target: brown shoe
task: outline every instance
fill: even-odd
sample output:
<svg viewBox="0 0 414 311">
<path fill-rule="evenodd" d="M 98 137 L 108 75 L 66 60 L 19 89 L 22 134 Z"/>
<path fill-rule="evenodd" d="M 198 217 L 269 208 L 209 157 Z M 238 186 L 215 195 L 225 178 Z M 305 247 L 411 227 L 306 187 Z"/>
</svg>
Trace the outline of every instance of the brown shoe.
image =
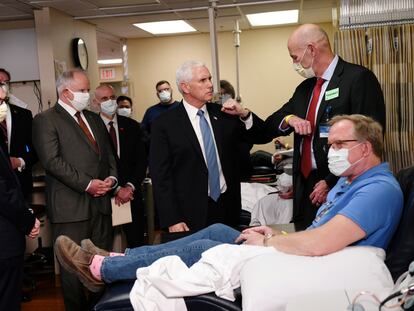
<svg viewBox="0 0 414 311">
<path fill-rule="evenodd" d="M 99 248 L 93 244 L 93 242 L 89 239 L 85 239 L 81 241 L 81 247 L 82 249 L 91 253 L 95 255 L 108 256 L 110 256 L 110 253 L 107 251 L 103 249 Z"/>
<path fill-rule="evenodd" d="M 90 272 L 89 266 L 92 261 L 94 254 L 84 250 L 67 236 L 61 235 L 56 239 L 55 246 L 55 252 L 58 259 L 63 268 L 69 272 L 77 275 L 79 280 L 92 292 L 98 292 L 104 289 L 104 283 L 94 278 Z"/>
</svg>

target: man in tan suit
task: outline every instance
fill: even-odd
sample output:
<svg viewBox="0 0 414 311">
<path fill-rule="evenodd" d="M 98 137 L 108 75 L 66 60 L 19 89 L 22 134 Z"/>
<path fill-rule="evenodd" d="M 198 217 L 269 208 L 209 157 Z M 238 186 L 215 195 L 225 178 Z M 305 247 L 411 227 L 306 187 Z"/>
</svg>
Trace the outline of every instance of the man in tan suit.
<svg viewBox="0 0 414 311">
<path fill-rule="evenodd" d="M 83 239 L 88 238 L 102 247 L 111 248 L 112 242 L 111 209 L 109 192 L 117 185 L 116 161 L 112 151 L 108 134 L 104 125 L 99 116 L 85 109 L 89 103 L 89 91 L 90 87 L 88 78 L 82 70 L 74 69 L 63 73 L 56 82 L 59 99 L 54 107 L 36 116 L 33 122 L 33 143 L 46 174 L 47 211 L 52 227 L 53 239 L 64 234 L 79 242 Z M 77 279 L 62 269 L 61 278 L 66 310 L 84 310 L 89 307 L 82 286 Z"/>
</svg>

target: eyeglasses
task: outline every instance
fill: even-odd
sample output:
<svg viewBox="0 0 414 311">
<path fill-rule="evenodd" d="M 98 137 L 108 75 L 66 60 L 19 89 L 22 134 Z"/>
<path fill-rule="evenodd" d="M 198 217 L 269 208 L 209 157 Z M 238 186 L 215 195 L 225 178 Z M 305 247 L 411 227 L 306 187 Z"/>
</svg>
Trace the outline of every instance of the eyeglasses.
<svg viewBox="0 0 414 311">
<path fill-rule="evenodd" d="M 337 150 L 342 149 L 342 148 L 346 143 L 351 142 L 356 142 L 359 140 L 353 139 L 348 139 L 346 140 L 337 140 L 331 143 L 328 143 L 326 146 L 325 151 L 328 152 L 331 147 L 335 150 Z"/>
</svg>

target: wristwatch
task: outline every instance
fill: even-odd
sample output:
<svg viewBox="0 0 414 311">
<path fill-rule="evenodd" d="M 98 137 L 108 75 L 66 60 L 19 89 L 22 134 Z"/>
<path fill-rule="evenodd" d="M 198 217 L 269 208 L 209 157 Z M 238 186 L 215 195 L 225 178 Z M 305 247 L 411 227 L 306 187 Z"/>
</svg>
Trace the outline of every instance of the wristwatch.
<svg viewBox="0 0 414 311">
<path fill-rule="evenodd" d="M 275 235 L 272 233 L 266 233 L 264 236 L 263 240 L 263 244 L 266 248 L 268 245 L 268 241 Z"/>
</svg>

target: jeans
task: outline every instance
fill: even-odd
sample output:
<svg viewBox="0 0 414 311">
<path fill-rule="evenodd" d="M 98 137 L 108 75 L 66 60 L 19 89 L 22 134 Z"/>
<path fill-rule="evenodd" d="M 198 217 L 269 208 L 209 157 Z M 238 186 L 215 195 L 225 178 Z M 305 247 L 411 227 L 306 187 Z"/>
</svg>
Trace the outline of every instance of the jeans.
<svg viewBox="0 0 414 311">
<path fill-rule="evenodd" d="M 174 255 L 179 256 L 184 263 L 189 267 L 199 260 L 203 252 L 215 246 L 226 243 L 229 244 L 235 244 L 235 239 L 239 236 L 240 232 L 232 228 L 222 224 L 214 224 L 210 226 L 186 237 L 166 243 L 157 245 L 143 246 L 131 249 L 126 249 L 124 256 L 105 257 L 101 267 L 101 276 L 103 281 L 107 283 L 123 280 L 132 280 L 136 279 L 136 269 L 148 266 L 160 258 L 167 256 Z"/>
</svg>

